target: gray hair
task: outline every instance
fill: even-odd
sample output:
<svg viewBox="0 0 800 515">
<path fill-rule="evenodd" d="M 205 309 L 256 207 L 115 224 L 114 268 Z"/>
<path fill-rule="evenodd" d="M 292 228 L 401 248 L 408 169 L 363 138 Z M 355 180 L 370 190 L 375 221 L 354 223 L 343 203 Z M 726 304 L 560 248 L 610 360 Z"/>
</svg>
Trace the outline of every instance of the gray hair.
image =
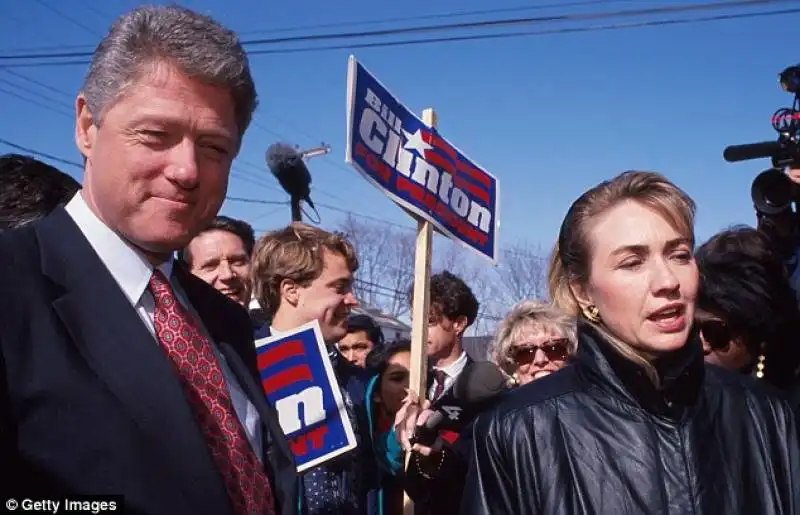
<svg viewBox="0 0 800 515">
<path fill-rule="evenodd" d="M 516 370 L 517 366 L 510 357 L 511 349 L 521 330 L 532 325 L 569 340 L 568 353 L 571 357 L 577 350 L 577 330 L 575 317 L 569 315 L 552 305 L 532 300 L 525 300 L 515 305 L 504 319 L 500 323 L 496 334 L 488 349 L 488 359 L 498 365 L 507 373 L 511 374 Z"/>
<path fill-rule="evenodd" d="M 186 75 L 203 82 L 229 89 L 233 102 L 240 140 L 249 125 L 257 104 L 257 94 L 250 71 L 247 56 L 235 33 L 225 28 L 209 17 L 180 6 L 141 6 L 123 15 L 114 22 L 109 32 L 96 49 L 81 89 L 93 118 L 100 124 L 105 113 L 142 75 L 145 65 L 163 61 L 175 66 Z"/>
</svg>

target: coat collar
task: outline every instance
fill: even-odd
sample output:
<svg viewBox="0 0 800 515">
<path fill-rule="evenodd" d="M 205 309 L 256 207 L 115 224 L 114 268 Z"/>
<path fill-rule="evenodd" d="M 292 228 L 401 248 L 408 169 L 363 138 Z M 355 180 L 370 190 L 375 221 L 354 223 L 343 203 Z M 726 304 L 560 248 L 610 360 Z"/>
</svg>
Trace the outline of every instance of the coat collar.
<svg viewBox="0 0 800 515">
<path fill-rule="evenodd" d="M 679 417 L 687 407 L 693 406 L 697 399 L 704 376 L 702 347 L 695 331 L 691 331 L 689 340 L 683 347 L 658 359 L 653 362 L 661 383 L 657 387 L 646 374 L 644 368 L 619 354 L 595 328 L 580 320 L 578 327 L 579 344 L 576 360 L 582 370 L 586 371 L 591 381 L 612 394 L 634 403 L 651 412 L 672 418 Z"/>
</svg>

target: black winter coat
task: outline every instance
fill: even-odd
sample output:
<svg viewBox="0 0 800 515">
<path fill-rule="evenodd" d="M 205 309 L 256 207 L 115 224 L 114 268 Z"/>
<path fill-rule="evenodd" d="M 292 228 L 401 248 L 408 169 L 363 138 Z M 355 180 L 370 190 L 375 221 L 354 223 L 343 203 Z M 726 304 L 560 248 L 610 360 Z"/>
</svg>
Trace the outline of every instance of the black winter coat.
<svg viewBox="0 0 800 515">
<path fill-rule="evenodd" d="M 787 515 L 800 514 L 800 451 L 794 416 L 787 402 L 776 391 L 748 377 L 703 364 L 699 341 L 695 338 L 656 365 L 663 384 L 659 391 L 646 377 L 640 367 L 621 357 L 591 327 L 580 325 L 579 348 L 574 365 L 520 388 L 508 401 L 476 422 L 472 454 L 461 514 L 522 515 L 569 514 L 658 515 Z"/>
</svg>

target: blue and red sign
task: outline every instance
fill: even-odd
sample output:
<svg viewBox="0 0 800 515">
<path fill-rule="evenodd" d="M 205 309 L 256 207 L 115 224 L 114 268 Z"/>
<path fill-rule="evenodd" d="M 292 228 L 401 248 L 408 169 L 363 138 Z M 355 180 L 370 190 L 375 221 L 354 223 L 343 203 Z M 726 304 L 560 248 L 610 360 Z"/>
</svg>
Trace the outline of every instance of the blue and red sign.
<svg viewBox="0 0 800 515">
<path fill-rule="evenodd" d="M 435 228 L 444 234 L 459 241 L 494 263 L 497 259 L 498 205 L 498 182 L 496 178 L 477 165 L 407 108 L 358 62 L 351 55 L 348 65 L 348 109 L 346 161 L 352 165 L 372 183 L 398 204 L 433 224 Z"/>
<path fill-rule="evenodd" d="M 262 387 L 267 399 L 276 408 L 281 426 L 295 456 L 298 472 L 302 472 L 336 457 L 356 447 L 356 439 L 317 321 L 313 321 L 289 332 L 256 341 L 257 361 Z"/>
</svg>

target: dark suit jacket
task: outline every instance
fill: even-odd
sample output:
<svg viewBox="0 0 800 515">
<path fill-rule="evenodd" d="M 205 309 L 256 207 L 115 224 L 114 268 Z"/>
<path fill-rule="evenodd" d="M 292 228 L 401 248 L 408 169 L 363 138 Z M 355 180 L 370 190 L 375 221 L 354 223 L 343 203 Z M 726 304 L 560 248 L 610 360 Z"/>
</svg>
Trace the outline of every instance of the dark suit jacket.
<svg viewBox="0 0 800 515">
<path fill-rule="evenodd" d="M 434 367 L 428 362 L 426 377 L 427 377 L 426 382 L 426 393 L 432 384 L 433 385 L 435 381 L 434 371 Z M 471 365 L 475 360 L 467 353 L 465 367 Z M 452 384 L 448 389 L 452 387 Z"/>
<path fill-rule="evenodd" d="M 0 465 L 6 473 L 0 488 L 10 495 L 25 493 L 53 494 L 124 494 L 127 513 L 175 515 L 231 514 L 231 507 L 223 483 L 169 361 L 82 233 L 61 207 L 37 225 L 0 235 Z M 296 475 L 293 458 L 273 408 L 269 406 L 258 384 L 251 325 L 245 311 L 176 264 L 175 274 L 192 305 L 262 418 L 266 462 L 281 515 L 296 514 Z"/>
</svg>

